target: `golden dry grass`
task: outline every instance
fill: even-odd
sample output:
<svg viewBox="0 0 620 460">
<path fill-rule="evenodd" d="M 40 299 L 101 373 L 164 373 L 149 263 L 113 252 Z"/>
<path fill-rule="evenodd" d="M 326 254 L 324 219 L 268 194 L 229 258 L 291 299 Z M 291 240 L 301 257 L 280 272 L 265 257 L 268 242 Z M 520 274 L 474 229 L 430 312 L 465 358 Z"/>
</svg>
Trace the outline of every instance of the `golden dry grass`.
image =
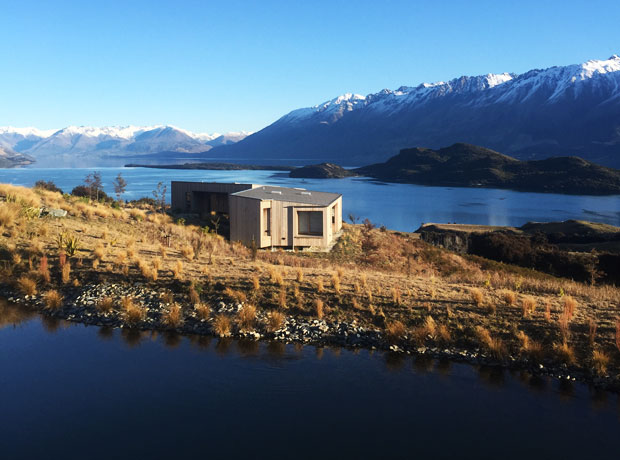
<svg viewBox="0 0 620 460">
<path fill-rule="evenodd" d="M 249 331 L 254 330 L 256 319 L 256 306 L 249 304 L 245 304 L 239 311 L 237 315 L 237 319 L 240 330 Z"/>
<path fill-rule="evenodd" d="M 114 308 L 115 304 L 113 298 L 108 296 L 101 299 L 96 303 L 96 308 L 99 312 L 103 313 L 107 313 L 111 312 Z"/>
<path fill-rule="evenodd" d="M 209 319 L 210 314 L 211 310 L 209 306 L 206 304 L 195 304 L 194 307 L 196 314 L 199 319 L 204 321 Z"/>
<path fill-rule="evenodd" d="M 267 323 L 267 331 L 272 333 L 282 328 L 286 316 L 282 313 L 277 311 L 273 311 L 269 313 Z"/>
<path fill-rule="evenodd" d="M 163 324 L 170 328 L 176 328 L 180 327 L 183 323 L 183 313 L 180 304 L 173 304 L 164 312 L 162 316 L 162 320 Z"/>
<path fill-rule="evenodd" d="M 231 322 L 229 317 L 223 314 L 220 314 L 215 317 L 215 319 L 213 327 L 216 334 L 221 337 L 225 337 L 230 335 L 231 329 Z"/>
<path fill-rule="evenodd" d="M 594 350 L 592 354 L 592 368 L 595 374 L 602 376 L 606 375 L 611 358 L 608 354 L 600 350 Z"/>
<path fill-rule="evenodd" d="M 37 292 L 37 285 L 36 281 L 29 277 L 24 275 L 19 278 L 17 282 L 18 288 L 22 294 L 27 295 L 35 295 Z"/>
<path fill-rule="evenodd" d="M 45 307 L 50 310 L 57 310 L 62 305 L 63 297 L 57 290 L 52 289 L 47 291 L 44 295 Z"/>
</svg>

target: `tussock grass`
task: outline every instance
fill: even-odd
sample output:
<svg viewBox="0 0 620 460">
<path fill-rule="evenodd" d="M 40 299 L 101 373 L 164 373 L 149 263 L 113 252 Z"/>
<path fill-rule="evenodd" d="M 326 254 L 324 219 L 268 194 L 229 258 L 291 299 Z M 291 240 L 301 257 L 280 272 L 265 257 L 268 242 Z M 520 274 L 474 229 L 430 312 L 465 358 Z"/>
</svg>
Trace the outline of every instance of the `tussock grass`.
<svg viewBox="0 0 620 460">
<path fill-rule="evenodd" d="M 208 320 L 210 313 L 211 309 L 210 308 L 207 304 L 203 304 L 201 303 L 199 304 L 195 304 L 194 307 L 197 317 L 201 320 Z"/>
<path fill-rule="evenodd" d="M 302 283 L 304 279 L 304 273 L 302 268 L 300 267 L 299 266 L 296 270 L 296 280 L 298 283 Z"/>
<path fill-rule="evenodd" d="M 405 326 L 401 321 L 395 320 L 396 321 L 391 321 L 386 325 L 385 332 L 387 340 L 392 343 L 397 342 L 401 340 L 406 336 L 407 330 Z"/>
<path fill-rule="evenodd" d="M 101 299 L 96 303 L 96 308 L 99 312 L 104 313 L 108 313 L 114 310 L 115 304 L 113 298 L 108 296 Z"/>
<path fill-rule="evenodd" d="M 45 308 L 49 310 L 57 310 L 62 305 L 63 297 L 58 291 L 51 289 L 53 290 L 49 290 L 44 294 Z"/>
<path fill-rule="evenodd" d="M 571 321 L 574 316 L 577 305 L 577 303 L 573 297 L 569 296 L 564 296 L 563 299 L 563 310 L 568 316 Z"/>
<path fill-rule="evenodd" d="M 506 354 L 506 350 L 505 346 L 503 342 L 500 338 L 496 337 L 492 337 L 488 329 L 487 329 L 482 326 L 476 326 L 476 334 L 479 344 L 488 352 L 495 358 L 499 360 L 503 360 Z"/>
<path fill-rule="evenodd" d="M 18 279 L 17 284 L 18 288 L 22 294 L 31 296 L 37 294 L 37 285 L 36 281 L 29 277 L 24 275 Z"/>
<path fill-rule="evenodd" d="M 246 304 L 239 311 L 237 315 L 238 326 L 240 330 L 249 331 L 254 330 L 256 319 L 256 307 L 250 304 Z"/>
<path fill-rule="evenodd" d="M 591 347 L 593 347 L 595 343 L 596 338 L 596 334 L 598 326 L 595 320 L 591 318 L 588 321 L 588 340 Z"/>
<path fill-rule="evenodd" d="M 183 315 L 181 307 L 179 304 L 172 304 L 168 309 L 162 316 L 162 320 L 163 324 L 170 328 L 174 329 L 180 327 L 183 322 Z"/>
<path fill-rule="evenodd" d="M 603 351 L 599 350 L 594 350 L 592 354 L 592 358 L 591 360 L 592 364 L 592 368 L 595 374 L 600 376 L 604 376 L 607 374 L 607 370 L 611 359 L 609 355 Z"/>
<path fill-rule="evenodd" d="M 516 295 L 513 291 L 506 289 L 501 291 L 500 292 L 501 298 L 503 299 L 507 306 L 513 306 L 516 300 Z"/>
<path fill-rule="evenodd" d="M 282 328 L 286 316 L 282 313 L 277 311 L 273 311 L 269 313 L 267 324 L 267 331 L 272 333 Z"/>
<path fill-rule="evenodd" d="M 318 319 L 322 319 L 324 316 L 324 304 L 322 300 L 320 299 L 316 299 L 314 307 L 315 313 Z"/>
<path fill-rule="evenodd" d="M 255 293 L 257 293 L 259 292 L 261 287 L 260 280 L 258 276 L 254 275 L 252 278 L 252 286 Z"/>
<path fill-rule="evenodd" d="M 557 358 L 562 362 L 566 364 L 575 364 L 576 360 L 575 352 L 572 346 L 569 345 L 567 341 L 562 341 L 564 342 L 554 344 L 553 349 Z"/>
<path fill-rule="evenodd" d="M 136 326 L 146 318 L 146 312 L 144 308 L 139 305 L 137 305 L 131 297 L 123 297 L 121 300 L 121 304 L 123 308 L 124 312 L 123 318 L 125 322 L 130 326 Z"/>
<path fill-rule="evenodd" d="M 331 284 L 336 294 L 340 295 L 341 293 L 341 279 L 337 273 L 333 273 L 331 277 Z"/>
<path fill-rule="evenodd" d="M 535 311 L 536 305 L 536 299 L 530 296 L 527 296 L 522 299 L 522 314 L 524 318 L 526 318 L 530 316 Z"/>
<path fill-rule="evenodd" d="M 318 278 L 316 282 L 316 292 L 319 293 L 323 293 L 324 291 L 324 287 L 323 280 L 322 278 Z"/>
<path fill-rule="evenodd" d="M 470 291 L 470 295 L 473 303 L 478 307 L 482 306 L 484 302 L 484 295 L 480 289 L 476 288 L 471 288 Z"/>
<path fill-rule="evenodd" d="M 215 318 L 213 326 L 216 334 L 221 337 L 225 337 L 230 335 L 231 329 L 231 322 L 228 316 L 222 314 L 218 314 Z"/>
</svg>

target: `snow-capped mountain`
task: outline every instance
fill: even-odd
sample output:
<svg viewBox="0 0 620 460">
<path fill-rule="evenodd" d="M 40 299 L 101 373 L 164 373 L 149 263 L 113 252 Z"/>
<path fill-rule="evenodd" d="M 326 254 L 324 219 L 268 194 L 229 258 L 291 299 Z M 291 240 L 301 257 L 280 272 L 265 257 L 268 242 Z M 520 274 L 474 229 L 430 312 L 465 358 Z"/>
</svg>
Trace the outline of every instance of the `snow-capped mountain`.
<svg viewBox="0 0 620 460">
<path fill-rule="evenodd" d="M 175 153 L 184 154 L 208 151 L 215 146 L 228 145 L 242 139 L 250 133 L 242 132 L 219 134 L 194 133 L 173 126 L 159 125 L 145 127 L 133 126 L 115 127 L 101 127 L 71 126 L 57 130 L 40 130 L 33 128 L 0 127 L 0 147 L 29 156 L 44 164 L 55 162 L 67 163 L 68 160 L 97 161 L 105 158 L 147 156 L 157 154 L 161 157 Z"/>
<path fill-rule="evenodd" d="M 364 164 L 385 160 L 404 148 L 419 146 L 436 148 L 462 142 L 481 145 L 522 158 L 540 158 L 556 155 L 576 155 L 611 166 L 620 167 L 620 57 L 615 55 L 606 60 L 592 60 L 581 64 L 530 71 L 520 75 L 507 73 L 458 78 L 445 82 L 401 87 L 395 90 L 386 89 L 371 95 L 346 94 L 316 106 L 292 111 L 269 126 L 234 145 L 214 148 L 209 156 L 291 158 L 338 162 L 342 164 Z"/>
</svg>

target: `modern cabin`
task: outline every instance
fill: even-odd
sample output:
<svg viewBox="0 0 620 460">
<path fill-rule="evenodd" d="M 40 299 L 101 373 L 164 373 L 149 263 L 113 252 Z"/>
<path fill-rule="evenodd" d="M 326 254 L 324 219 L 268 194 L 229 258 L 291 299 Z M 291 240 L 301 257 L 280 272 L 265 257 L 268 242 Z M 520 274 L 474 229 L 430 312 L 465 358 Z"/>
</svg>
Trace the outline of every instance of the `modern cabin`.
<svg viewBox="0 0 620 460">
<path fill-rule="evenodd" d="M 174 212 L 206 215 L 214 213 L 221 214 L 229 214 L 229 194 L 250 189 L 258 186 L 253 184 L 227 183 L 205 182 L 191 182 L 171 181 L 171 208 Z"/>
<path fill-rule="evenodd" d="M 230 241 L 239 241 L 249 245 L 254 241 L 258 248 L 277 247 L 309 247 L 324 248 L 330 245 L 342 228 L 342 195 L 334 193 L 311 191 L 299 188 L 291 188 L 250 184 L 185 182 L 172 182 L 172 209 L 176 212 L 198 213 L 202 215 L 215 213 L 228 214 L 230 219 Z"/>
</svg>

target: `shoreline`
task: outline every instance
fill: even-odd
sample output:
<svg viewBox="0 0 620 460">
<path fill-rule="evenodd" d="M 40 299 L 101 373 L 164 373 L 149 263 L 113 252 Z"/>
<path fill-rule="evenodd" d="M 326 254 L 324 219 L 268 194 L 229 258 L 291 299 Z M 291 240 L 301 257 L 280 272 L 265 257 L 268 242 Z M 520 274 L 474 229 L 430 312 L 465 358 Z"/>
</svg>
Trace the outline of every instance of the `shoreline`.
<svg viewBox="0 0 620 460">
<path fill-rule="evenodd" d="M 228 334 L 217 334 L 214 328 L 214 314 L 229 316 L 234 321 L 235 315 L 243 308 L 243 303 L 227 303 L 222 300 L 214 304 L 208 319 L 199 319 L 189 304 L 184 302 L 181 306 L 188 313 L 184 316 L 182 324 L 176 327 L 167 326 L 161 319 L 167 305 L 158 302 L 164 290 L 150 287 L 143 282 L 127 283 L 106 283 L 90 284 L 77 288 L 68 288 L 62 305 L 55 310 L 47 309 L 42 295 L 19 295 L 8 286 L 0 284 L 0 297 L 8 302 L 28 308 L 44 316 L 88 326 L 143 331 L 172 332 L 186 337 L 192 335 L 269 342 L 282 342 L 286 344 L 298 344 L 318 347 L 335 346 L 351 349 L 361 349 L 436 359 L 460 363 L 528 372 L 532 376 L 552 378 L 558 380 L 578 382 L 597 389 L 620 394 L 620 379 L 612 376 L 597 376 L 577 366 L 556 363 L 546 359 L 543 364 L 510 355 L 504 359 L 498 359 L 479 347 L 469 349 L 455 346 L 416 346 L 411 344 L 393 343 L 380 329 L 357 325 L 355 319 L 351 322 L 302 317 L 287 314 L 282 326 L 273 333 L 266 330 L 267 315 L 263 310 L 256 313 L 256 327 L 247 331 L 234 326 Z M 133 296 L 147 312 L 145 319 L 133 325 L 126 324 L 119 312 L 101 313 L 95 307 L 98 301 L 111 294 L 116 297 Z"/>
</svg>

